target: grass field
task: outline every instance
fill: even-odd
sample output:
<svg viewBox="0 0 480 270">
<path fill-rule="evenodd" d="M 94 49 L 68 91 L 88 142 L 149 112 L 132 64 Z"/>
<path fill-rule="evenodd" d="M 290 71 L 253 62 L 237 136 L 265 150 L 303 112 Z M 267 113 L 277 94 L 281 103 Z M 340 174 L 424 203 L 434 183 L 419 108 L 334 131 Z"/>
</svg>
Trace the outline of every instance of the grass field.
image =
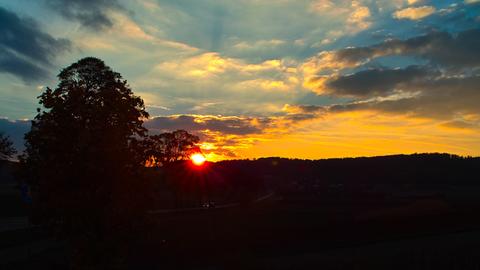
<svg viewBox="0 0 480 270">
<path fill-rule="evenodd" d="M 401 204 L 380 205 L 326 204 L 305 201 L 295 202 L 275 198 L 254 204 L 223 208 L 154 214 L 148 214 L 148 225 L 132 237 L 128 262 L 131 269 L 346 269 L 480 269 L 480 220 L 477 216 L 478 209 L 472 209 L 471 199 L 460 198 L 458 192 L 444 200 L 436 199 L 417 200 Z M 41 228 L 30 228 L 0 233 L 0 269 L 29 269 L 41 267 L 45 269 L 68 269 L 68 258 L 64 245 L 54 241 Z M 16 196 L 2 196 L 4 207 L 15 205 L 3 216 L 10 217 L 26 212 Z"/>
<path fill-rule="evenodd" d="M 403 269 L 466 269 L 476 269 L 480 261 L 476 255 L 480 250 L 480 233 L 476 231 L 480 222 L 476 217 L 468 214 L 455 212 L 441 213 L 435 212 L 392 220 L 389 216 L 377 216 L 368 220 L 358 220 L 356 210 L 340 207 L 334 211 L 316 207 L 280 203 L 228 209 L 214 209 L 207 211 L 155 216 L 152 228 L 132 254 L 135 262 L 142 262 L 145 268 L 163 265 L 176 268 L 192 269 L 208 266 L 217 266 L 213 269 L 290 269 Z"/>
<path fill-rule="evenodd" d="M 480 252 L 480 233 L 477 229 L 480 222 L 476 217 L 462 213 L 454 213 L 418 216 L 401 220 L 390 220 L 384 216 L 378 216 L 369 220 L 357 220 L 351 210 L 340 207 L 333 212 L 330 206 L 328 211 L 317 206 L 310 209 L 302 205 L 279 202 L 269 202 L 264 204 L 229 208 L 164 214 L 150 216 L 151 222 L 149 227 L 139 232 L 130 248 L 129 269 L 478 269 L 480 261 L 477 256 Z M 52 243 L 42 230 L 19 231 L 1 235 L 3 244 L 0 254 L 4 256 L 13 250 L 25 254 L 16 260 L 2 261 L 2 269 L 29 269 L 44 266 L 50 269 L 68 269 L 68 262 L 64 248 Z M 28 249 L 34 250 L 30 255 Z"/>
</svg>

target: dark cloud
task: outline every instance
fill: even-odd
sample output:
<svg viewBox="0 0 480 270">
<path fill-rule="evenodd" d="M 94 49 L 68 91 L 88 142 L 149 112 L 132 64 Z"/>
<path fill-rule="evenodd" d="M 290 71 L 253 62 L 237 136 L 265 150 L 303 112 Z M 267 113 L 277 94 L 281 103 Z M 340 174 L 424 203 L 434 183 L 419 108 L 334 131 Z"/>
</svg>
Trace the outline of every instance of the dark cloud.
<svg viewBox="0 0 480 270">
<path fill-rule="evenodd" d="M 306 120 L 318 118 L 318 116 L 328 111 L 326 106 L 316 105 L 305 105 L 301 104 L 293 105 L 288 104 L 284 106 L 283 111 L 287 112 L 287 114 L 282 118 L 293 123 L 298 123 Z"/>
<path fill-rule="evenodd" d="M 325 111 L 324 106 L 310 105 L 296 105 L 295 108 L 302 112 L 307 113 L 316 113 Z"/>
<path fill-rule="evenodd" d="M 382 56 L 391 55 L 405 55 L 417 57 L 427 60 L 434 64 L 455 68 L 475 67 L 480 65 L 480 54 L 477 52 L 480 47 L 480 29 L 472 29 L 453 35 L 446 32 L 433 32 L 426 35 L 416 37 L 405 40 L 392 39 L 378 44 L 366 47 L 346 48 L 336 52 L 336 57 L 340 60 L 353 63 L 361 62 L 367 60 Z"/>
<path fill-rule="evenodd" d="M 364 97 L 371 95 L 380 95 L 380 96 L 391 93 L 395 89 L 414 82 L 424 80 L 433 75 L 438 75 L 438 73 L 429 71 L 426 67 L 410 66 L 403 69 L 373 69 L 360 71 L 351 75 L 341 76 L 335 78 L 327 82 L 327 86 L 335 95 L 346 96 Z"/>
<path fill-rule="evenodd" d="M 42 31 L 38 25 L 33 19 L 27 18 L 21 18 L 14 13 L 0 7 L 0 72 L 6 72 L 19 77 L 28 82 L 40 80 L 48 75 L 48 69 L 53 65 L 52 62 L 56 55 L 69 49 L 71 45 L 69 40 L 63 39 L 57 39 Z"/>
<path fill-rule="evenodd" d="M 403 92 L 396 95 L 380 98 L 375 98 L 332 105 L 290 105 L 285 109 L 289 113 L 285 119 L 297 120 L 298 121 L 308 119 L 325 117 L 325 114 L 358 111 L 375 111 L 381 113 L 396 115 L 403 115 L 432 118 L 431 119 L 447 120 L 448 125 L 460 128 L 469 128 L 473 125 L 479 126 L 480 123 L 470 123 L 454 120 L 457 118 L 467 115 L 480 117 L 480 106 L 478 106 L 480 99 L 480 76 L 472 76 L 470 77 L 441 77 L 429 80 L 412 82 L 404 85 L 409 94 Z"/>
<path fill-rule="evenodd" d="M 0 47 L 0 72 L 10 73 L 19 77 L 25 82 L 38 81 L 48 76 L 47 70 L 40 67 L 26 60 L 21 58 L 14 54 Z"/>
<path fill-rule="evenodd" d="M 123 7 L 119 4 L 117 0 L 46 0 L 46 3 L 54 10 L 60 13 L 66 19 L 80 22 L 83 26 L 93 30 L 99 30 L 112 27 L 113 23 L 111 19 L 108 15 L 108 10 L 123 10 Z"/>
<path fill-rule="evenodd" d="M 449 121 L 442 124 L 442 126 L 450 128 L 461 129 L 471 129 L 480 128 L 479 123 L 468 122 L 463 120 L 451 120 L 453 121 Z"/>
<path fill-rule="evenodd" d="M 284 110 L 288 113 L 284 118 L 292 121 L 297 122 L 305 120 L 317 118 L 323 114 L 328 112 L 328 106 L 324 105 L 310 105 L 299 104 L 295 105 L 288 105 Z"/>
<path fill-rule="evenodd" d="M 145 126 L 152 132 L 156 132 L 157 133 L 171 131 L 179 129 L 190 131 L 193 129 L 197 130 L 199 126 L 195 122 L 195 117 L 187 115 L 181 115 L 179 116 L 165 116 L 155 117 L 145 122 Z"/>
<path fill-rule="evenodd" d="M 158 132 L 171 131 L 179 129 L 183 129 L 192 132 L 200 132 L 206 130 L 215 131 L 224 134 L 243 135 L 261 133 L 261 129 L 258 127 L 253 125 L 252 122 L 253 118 L 227 117 L 199 117 L 191 115 L 182 115 L 178 116 L 172 116 L 156 117 L 146 122 L 145 125 L 148 129 L 154 132 Z"/>
<path fill-rule="evenodd" d="M 480 115 L 480 106 L 477 105 L 480 100 L 480 76 L 467 77 L 442 78 L 409 85 L 412 89 L 418 89 L 420 94 L 406 98 L 376 100 L 336 105 L 329 107 L 329 112 L 334 112 L 364 110 L 372 110 L 396 114 L 405 114 L 442 119 L 449 119 L 458 115 L 464 115 L 469 114 Z"/>
<path fill-rule="evenodd" d="M 480 55 L 477 50 L 480 46 L 480 28 L 461 32 L 455 35 L 444 32 L 433 32 L 429 34 L 404 40 L 389 40 L 369 47 L 348 48 L 335 52 L 337 59 L 346 62 L 358 64 L 382 56 L 393 55 L 410 56 L 427 60 L 429 64 L 424 66 L 409 66 L 405 68 L 393 69 L 377 68 L 359 71 L 350 75 L 342 75 L 333 77 L 328 80 L 325 88 L 328 93 L 338 96 L 347 96 L 357 98 L 357 100 L 343 104 L 328 107 L 330 112 L 362 110 L 373 110 L 388 113 L 400 114 L 404 113 L 435 118 L 448 119 L 457 115 L 470 114 L 480 114 L 480 108 L 477 104 L 480 99 L 480 80 L 475 71 L 480 65 Z"/>
</svg>

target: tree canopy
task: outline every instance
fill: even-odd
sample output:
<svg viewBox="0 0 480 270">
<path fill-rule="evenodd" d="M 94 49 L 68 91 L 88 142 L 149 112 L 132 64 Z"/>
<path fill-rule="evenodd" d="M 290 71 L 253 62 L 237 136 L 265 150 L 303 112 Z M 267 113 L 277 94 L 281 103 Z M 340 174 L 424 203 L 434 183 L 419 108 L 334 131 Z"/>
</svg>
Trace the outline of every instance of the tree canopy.
<svg viewBox="0 0 480 270">
<path fill-rule="evenodd" d="M 115 72 L 100 59 L 87 57 L 63 69 L 58 76 L 59 82 L 55 89 L 47 88 L 39 97 L 40 108 L 32 123 L 30 132 L 25 135 L 26 149 L 21 158 L 25 180 L 31 185 L 35 222 L 48 225 L 62 236 L 71 241 L 74 247 L 89 247 L 87 253 L 99 254 L 105 251 L 101 241 L 108 243 L 109 248 L 125 246 L 114 244 L 129 236 L 136 225 L 141 225 L 148 205 L 151 183 L 143 176 L 146 159 L 152 156 L 156 166 L 163 165 L 189 158 L 192 152 L 199 151 L 198 144 L 199 138 L 183 130 L 149 136 L 142 123 L 148 117 L 143 100 L 134 94 L 127 83 L 119 73 Z M 5 154 L 10 154 L 8 141 L 2 137 L 1 143 L 5 142 Z M 92 246 L 99 246 L 98 252 L 92 250 Z M 109 255 L 104 258 L 123 257 Z M 88 264 L 83 257 L 80 261 Z"/>
<path fill-rule="evenodd" d="M 0 133 L 0 160 L 5 160 L 11 158 L 16 152 L 15 148 L 13 147 L 13 143 L 8 136 L 7 136 L 2 133 Z"/>
<path fill-rule="evenodd" d="M 39 96 L 39 102 L 42 106 L 32 123 L 31 131 L 26 134 L 26 150 L 22 160 L 29 173 L 28 178 L 34 192 L 34 203 L 38 209 L 44 223 L 59 225 L 55 227 L 70 236 L 79 233 L 102 234 L 116 218 L 124 218 L 120 212 L 131 207 L 132 196 L 142 196 L 133 192 L 135 187 L 136 173 L 143 165 L 145 160 L 139 141 L 145 136 L 146 130 L 142 125 L 144 119 L 148 117 L 143 100 L 134 94 L 125 80 L 102 61 L 96 58 L 89 57 L 80 60 L 61 71 L 58 77 L 60 82 L 55 90 L 48 88 Z"/>
<path fill-rule="evenodd" d="M 150 166 L 164 166 L 177 161 L 188 160 L 193 153 L 200 152 L 199 148 L 197 145 L 199 141 L 199 137 L 191 134 L 184 130 L 175 130 L 177 131 L 163 133 L 158 135 L 150 135 L 147 141 L 147 151 L 146 155 L 150 158 L 149 160 Z"/>
</svg>

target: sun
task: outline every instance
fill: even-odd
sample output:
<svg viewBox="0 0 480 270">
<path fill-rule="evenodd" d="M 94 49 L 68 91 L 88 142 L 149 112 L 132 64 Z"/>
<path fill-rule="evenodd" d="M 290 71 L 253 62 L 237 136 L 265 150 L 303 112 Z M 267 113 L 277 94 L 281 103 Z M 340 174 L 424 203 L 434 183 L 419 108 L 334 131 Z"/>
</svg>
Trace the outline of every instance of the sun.
<svg viewBox="0 0 480 270">
<path fill-rule="evenodd" d="M 196 154 L 192 154 L 190 158 L 194 165 L 200 166 L 203 165 L 206 160 L 205 156 L 203 154 L 199 153 L 194 153 Z"/>
</svg>

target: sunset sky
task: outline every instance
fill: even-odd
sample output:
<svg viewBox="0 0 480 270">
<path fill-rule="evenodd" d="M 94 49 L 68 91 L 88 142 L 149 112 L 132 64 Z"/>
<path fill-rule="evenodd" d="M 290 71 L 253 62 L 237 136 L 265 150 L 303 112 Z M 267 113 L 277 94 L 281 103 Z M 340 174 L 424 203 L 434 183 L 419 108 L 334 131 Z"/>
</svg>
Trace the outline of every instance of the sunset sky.
<svg viewBox="0 0 480 270">
<path fill-rule="evenodd" d="M 203 150 L 209 160 L 274 156 L 305 158 L 349 157 L 421 152 L 445 152 L 463 155 L 480 156 L 480 0 L 452 1 L 404 0 L 382 1 L 274 0 L 40 0 L 0 0 L 0 130 L 11 136 L 19 147 L 38 106 L 36 97 L 48 86 L 54 88 L 57 84 L 56 76 L 62 68 L 86 56 L 99 57 L 127 80 L 135 93 L 143 98 L 151 117 L 145 124 L 153 133 L 183 129 L 200 136 Z"/>
</svg>

